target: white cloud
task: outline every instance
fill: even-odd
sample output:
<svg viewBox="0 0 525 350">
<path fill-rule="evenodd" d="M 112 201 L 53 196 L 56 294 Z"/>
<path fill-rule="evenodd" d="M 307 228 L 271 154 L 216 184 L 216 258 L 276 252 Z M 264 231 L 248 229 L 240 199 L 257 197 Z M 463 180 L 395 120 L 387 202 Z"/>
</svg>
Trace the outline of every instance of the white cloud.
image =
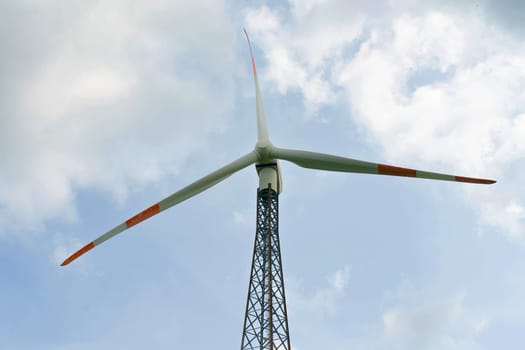
<svg viewBox="0 0 525 350">
<path fill-rule="evenodd" d="M 465 67 L 448 59 L 428 53 L 427 62 L 415 58 L 420 52 L 411 53 L 379 37 L 376 43 L 365 44 L 356 56 L 342 71 L 340 83 L 353 103 L 356 118 L 366 125 L 371 134 L 378 140 L 391 146 L 385 148 L 392 158 L 412 158 L 427 164 L 434 162 L 458 164 L 454 166 L 460 170 L 488 171 L 491 162 L 513 161 L 519 153 L 504 154 L 504 159 L 498 156 L 504 143 L 510 142 L 518 148 L 523 148 L 521 138 L 507 139 L 512 136 L 514 109 L 521 109 L 524 102 L 519 87 L 525 86 L 525 57 L 494 55 L 487 59 Z M 450 79 L 420 86 L 411 94 L 405 85 L 412 75 L 418 71 L 435 67 L 440 70 L 455 69 Z M 424 30 L 414 22 L 412 30 Z M 400 44 L 402 48 L 412 44 Z"/>
<path fill-rule="evenodd" d="M 327 286 L 317 288 L 313 293 L 309 294 L 302 291 L 300 287 L 292 283 L 289 291 L 288 292 L 288 299 L 293 303 L 293 307 L 300 313 L 304 313 L 308 314 L 313 313 L 317 315 L 324 314 L 330 315 L 335 313 L 337 309 L 337 303 L 339 299 L 343 297 L 350 281 L 350 266 L 347 265 L 326 277 L 328 284 Z"/>
<path fill-rule="evenodd" d="M 11 33 L 12 37 L 0 36 L 0 42 L 6 49 L 1 60 L 0 69 L 4 73 L 0 88 L 0 150 L 0 164 L 0 232 L 40 228 L 50 218 L 75 219 L 75 195 L 78 189 L 89 188 L 111 193 L 120 200 L 145 184 L 175 173 L 190 153 L 202 147 L 208 133 L 222 129 L 232 109 L 234 93 L 233 79 L 235 71 L 232 28 L 224 4 L 216 1 L 157 1 L 131 4 L 119 0 L 102 3 L 74 4 L 41 7 L 37 4 L 12 3 L 8 12 L 17 15 L 2 22 L 2 33 Z M 27 27 L 19 28 L 20 23 L 26 23 Z"/>
<path fill-rule="evenodd" d="M 71 253 L 69 252 L 73 251 L 73 247 L 75 249 L 79 249 L 81 245 L 74 245 L 71 250 L 70 248 L 63 245 L 56 245 L 53 251 L 51 262 L 55 265 L 60 265 Z"/>
<path fill-rule="evenodd" d="M 480 222 L 497 228 L 513 239 L 521 241 L 525 238 L 525 220 L 519 215 L 506 209 L 511 205 L 524 206 L 525 189 L 514 179 L 523 173 L 522 159 L 525 154 L 525 52 L 520 40 L 488 22 L 484 22 L 483 8 L 475 9 L 462 6 L 428 6 L 406 0 L 406 6 L 390 7 L 386 1 L 383 15 L 371 14 L 369 8 L 359 2 L 326 1 L 290 2 L 290 20 L 284 25 L 276 11 L 254 9 L 247 11 L 247 23 L 262 11 L 273 18 L 271 30 L 253 28 L 260 38 L 257 42 L 267 54 L 268 68 L 263 71 L 264 77 L 275 84 L 279 92 L 286 93 L 296 90 L 302 93 L 307 107 L 327 105 L 339 100 L 345 102 L 352 111 L 352 118 L 364 127 L 371 141 L 382 146 L 388 160 L 400 165 L 477 177 L 493 177 L 503 181 L 490 187 L 467 188 L 466 199 L 480 212 Z M 353 28 L 343 25 L 336 13 L 348 14 L 347 23 L 353 23 Z"/>
<path fill-rule="evenodd" d="M 525 222 L 525 214 L 523 211 L 524 207 L 516 202 L 516 193 L 502 193 L 501 198 L 494 199 L 487 196 L 481 197 L 484 201 L 480 204 L 483 222 L 489 223 L 493 226 L 503 230 L 512 238 L 518 240 L 521 244 L 525 244 L 523 241 Z"/>
<path fill-rule="evenodd" d="M 516 131 L 521 129 L 521 115 L 525 108 L 525 55 L 511 46 L 505 51 L 493 51 L 484 44 L 471 47 L 472 43 L 497 42 L 499 33 L 492 33 L 485 28 L 465 21 L 454 15 L 431 13 L 417 19 L 403 18 L 398 20 L 393 29 L 393 41 L 388 33 L 379 34 L 361 47 L 359 54 L 342 69 L 340 83 L 344 88 L 355 112 L 355 117 L 365 125 L 374 139 L 382 144 L 389 158 L 395 160 L 410 159 L 415 163 L 436 169 L 437 165 L 465 174 L 484 174 L 488 176 L 501 177 L 506 167 L 521 158 L 525 149 L 525 138 Z M 490 194 L 484 189 L 469 189 L 470 203 L 480 203 L 481 221 L 498 226 L 511 237 L 523 236 L 523 222 L 512 219 L 505 212 L 509 202 L 519 201 L 519 194 L 502 196 L 502 191 L 492 188 Z M 449 73 L 450 77 L 416 87 L 413 92 L 407 90 L 406 84 L 417 71 L 430 68 Z M 428 38 L 448 27 L 459 28 L 455 30 L 445 29 L 442 36 L 452 49 L 439 48 L 439 40 L 434 38 L 436 45 L 413 42 L 412 36 Z M 475 41 L 479 33 L 483 33 L 485 41 Z M 506 217 L 510 220 L 496 220 L 492 217 Z M 503 184 L 508 188 L 516 184 Z M 398 30 L 399 26 L 404 27 L 400 34 Z M 438 50 L 427 50 L 428 46 Z"/>
<path fill-rule="evenodd" d="M 300 28 L 301 32 L 293 30 L 294 22 L 285 27 L 281 24 L 282 20 L 278 12 L 265 6 L 259 8 L 247 10 L 245 16 L 246 25 L 248 30 L 253 36 L 258 46 L 262 47 L 264 55 L 268 61 L 268 70 L 264 72 L 263 78 L 276 84 L 279 93 L 296 92 L 301 92 L 305 97 L 306 104 L 310 112 L 315 111 L 319 105 L 333 101 L 336 96 L 325 76 L 329 71 L 327 64 L 324 60 L 333 55 L 340 55 L 341 45 L 352 42 L 361 31 L 362 20 L 349 21 L 349 18 L 331 17 L 333 23 L 319 22 L 316 16 L 312 16 L 313 8 L 317 9 L 325 1 L 314 1 L 305 3 L 293 2 L 294 10 L 302 21 L 306 21 L 309 25 Z"/>
<path fill-rule="evenodd" d="M 471 311 L 466 309 L 464 303 L 465 293 L 459 293 L 451 297 L 440 301 L 417 306 L 400 304 L 386 310 L 383 314 L 383 322 L 386 341 L 394 347 L 426 349 L 449 349 L 470 348 L 475 346 L 474 338 L 480 334 L 487 326 L 489 321 L 486 316 L 474 315 Z"/>
<path fill-rule="evenodd" d="M 240 210 L 234 211 L 233 214 L 233 221 L 237 224 L 243 226 L 249 226 L 253 225 L 254 221 L 254 210 L 250 208 L 251 209 Z"/>
</svg>

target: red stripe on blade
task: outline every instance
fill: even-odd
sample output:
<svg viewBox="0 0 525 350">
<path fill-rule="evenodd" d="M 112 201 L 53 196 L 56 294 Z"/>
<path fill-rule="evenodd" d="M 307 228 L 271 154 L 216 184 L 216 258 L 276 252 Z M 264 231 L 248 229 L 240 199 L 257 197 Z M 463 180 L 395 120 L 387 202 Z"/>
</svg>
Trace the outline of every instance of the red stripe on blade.
<svg viewBox="0 0 525 350">
<path fill-rule="evenodd" d="M 129 228 L 147 219 L 160 212 L 160 206 L 159 204 L 155 204 L 136 215 L 131 218 L 125 222 L 127 227 L 128 228 Z"/>
<path fill-rule="evenodd" d="M 416 170 L 412 169 L 405 168 L 392 166 L 383 164 L 378 164 L 377 167 L 378 170 L 378 174 L 385 175 L 401 176 L 410 177 L 416 177 Z"/>
<path fill-rule="evenodd" d="M 82 255 L 90 250 L 94 247 L 94 242 L 92 242 L 80 249 L 65 260 L 61 265 L 62 266 L 68 265 L 70 263 Z"/>
<path fill-rule="evenodd" d="M 486 179 L 474 178 L 458 176 L 455 176 L 455 181 L 460 182 L 474 183 L 483 184 L 492 184 L 496 182 L 495 180 Z"/>
</svg>

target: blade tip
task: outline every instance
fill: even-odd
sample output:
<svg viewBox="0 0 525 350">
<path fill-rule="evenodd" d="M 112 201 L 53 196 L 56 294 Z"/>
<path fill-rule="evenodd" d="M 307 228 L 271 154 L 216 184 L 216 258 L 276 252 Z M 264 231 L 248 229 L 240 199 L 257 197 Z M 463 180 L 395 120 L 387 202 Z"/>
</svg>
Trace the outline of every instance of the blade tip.
<svg viewBox="0 0 525 350">
<path fill-rule="evenodd" d="M 254 58 L 253 55 L 252 46 L 251 48 L 251 43 L 247 30 L 244 28 L 243 28 L 248 44 L 250 52 L 251 59 L 253 71 L 254 76 L 257 76 L 257 71 Z"/>
<path fill-rule="evenodd" d="M 73 260 L 71 256 L 69 257 L 62 262 L 60 266 L 65 266 L 71 263 L 74 259 Z"/>
<path fill-rule="evenodd" d="M 475 178 L 459 176 L 455 176 L 455 181 L 460 182 L 468 183 L 485 184 L 493 184 L 497 182 L 496 180 L 489 179 Z"/>
<path fill-rule="evenodd" d="M 69 264 L 76 259 L 90 250 L 94 247 L 94 242 L 90 242 L 90 243 L 86 245 L 74 253 L 66 259 L 64 260 L 60 266 L 65 266 Z"/>
<path fill-rule="evenodd" d="M 250 40 L 248 32 L 246 28 L 244 27 L 243 26 L 243 31 L 248 41 L 249 43 L 250 41 Z"/>
</svg>

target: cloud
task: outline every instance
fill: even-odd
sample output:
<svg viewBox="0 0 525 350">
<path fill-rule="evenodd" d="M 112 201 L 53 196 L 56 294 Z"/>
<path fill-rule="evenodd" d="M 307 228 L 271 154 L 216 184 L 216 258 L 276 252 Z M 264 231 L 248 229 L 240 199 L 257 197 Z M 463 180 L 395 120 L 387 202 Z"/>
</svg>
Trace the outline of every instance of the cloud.
<svg viewBox="0 0 525 350">
<path fill-rule="evenodd" d="M 470 47 L 475 35 L 465 28 L 460 17 L 439 13 L 430 13 L 423 17 L 406 17 L 398 19 L 393 25 L 391 33 L 377 33 L 361 47 L 355 58 L 348 62 L 341 71 L 339 82 L 343 87 L 347 96 L 353 103 L 356 118 L 366 125 L 375 138 L 394 146 L 388 148 L 391 158 L 410 157 L 426 163 L 434 162 L 453 163 L 465 170 L 486 171 L 488 162 L 498 161 L 503 162 L 515 160 L 524 149 L 523 140 L 511 131 L 522 123 L 520 114 L 524 101 L 520 88 L 525 84 L 525 58 L 511 53 L 491 52 L 486 57 L 480 56 L 473 57 L 473 52 L 482 50 L 476 47 Z M 426 70 L 434 70 L 442 73 L 439 81 L 421 84 L 411 91 L 406 87 L 410 79 Z M 471 32 L 478 32 L 483 28 L 472 28 Z M 440 38 L 447 38 L 446 45 Z M 463 152 L 455 152 L 459 148 Z"/>
<path fill-rule="evenodd" d="M 346 265 L 324 276 L 324 281 L 318 285 L 312 286 L 316 282 L 310 281 L 303 286 L 301 279 L 288 276 L 286 280 L 286 289 L 288 312 L 290 324 L 294 324 L 290 330 L 291 334 L 292 348 L 297 348 L 306 349 L 327 347 L 332 349 L 336 349 L 335 345 L 339 339 L 334 339 L 334 334 L 330 332 L 327 334 L 327 325 L 331 322 L 339 322 L 341 314 L 346 314 L 346 311 L 340 307 L 349 291 L 351 266 Z"/>
<path fill-rule="evenodd" d="M 360 321 L 354 327 L 361 329 L 352 335 L 334 342 L 333 348 L 341 349 L 352 348 L 381 350 L 386 349 L 401 349 L 405 350 L 418 349 L 424 350 L 443 349 L 480 349 L 483 335 L 492 327 L 493 314 L 486 310 L 486 306 L 481 310 L 473 306 L 472 300 L 466 290 L 453 287 L 450 292 L 436 292 L 436 287 L 422 287 L 415 285 L 406 278 L 402 278 L 394 289 L 388 289 L 384 294 L 382 305 L 379 310 L 378 314 L 372 312 L 373 316 L 366 321 Z"/>
<path fill-rule="evenodd" d="M 248 226 L 252 226 L 253 224 L 254 218 L 254 214 L 255 214 L 253 209 L 249 208 L 250 209 L 238 210 L 234 211 L 233 214 L 233 219 L 234 223 L 245 227 Z"/>
<path fill-rule="evenodd" d="M 393 160 L 410 159 L 416 164 L 436 168 L 436 164 L 455 172 L 467 174 L 485 174 L 499 178 L 505 177 L 506 168 L 519 161 L 525 152 L 525 142 L 521 134 L 525 104 L 523 92 L 525 87 L 525 55 L 512 46 L 504 50 L 497 44 L 496 48 L 472 43 L 488 42 L 496 43 L 501 33 L 494 33 L 479 25 L 466 22 L 458 16 L 442 13 L 429 13 L 422 17 L 397 19 L 390 33 L 379 33 L 362 46 L 355 58 L 348 62 L 341 72 L 340 82 L 353 106 L 355 117 L 364 125 L 375 140 L 383 145 L 388 157 Z M 517 184 L 507 181 L 500 190 L 468 189 L 469 202 L 478 204 L 482 222 L 497 226 L 512 238 L 523 236 L 524 221 L 508 215 L 506 209 L 510 203 L 521 203 L 520 195 L 512 191 Z M 420 71 L 433 70 L 441 72 L 440 80 L 422 84 L 409 91 L 406 83 Z M 431 34 L 447 38 L 447 48 L 438 46 L 441 41 Z M 488 213 L 508 217 L 506 221 L 496 220 Z M 484 37 L 483 41 L 477 39 L 480 34 Z"/>
<path fill-rule="evenodd" d="M 459 292 L 450 297 L 428 303 L 416 304 L 412 301 L 408 303 L 400 303 L 389 308 L 383 313 L 384 341 L 394 348 L 413 349 L 460 349 L 477 348 L 475 338 L 481 334 L 489 324 L 489 320 L 486 316 L 480 315 L 466 308 L 465 304 L 466 292 Z"/>
<path fill-rule="evenodd" d="M 303 313 L 320 315 L 331 315 L 337 312 L 337 303 L 340 298 L 343 297 L 350 281 L 350 265 L 345 266 L 326 277 L 327 285 L 316 289 L 313 293 L 309 295 L 300 289 L 301 288 L 292 282 L 290 290 L 288 292 L 289 300 L 293 303 L 292 307 L 296 309 L 298 313 Z"/>
<path fill-rule="evenodd" d="M 301 33 L 294 32 L 281 24 L 283 20 L 278 12 L 265 6 L 246 9 L 245 20 L 248 31 L 252 34 L 257 45 L 263 48 L 263 52 L 268 62 L 267 68 L 262 75 L 265 81 L 270 81 L 275 84 L 279 93 L 298 92 L 303 93 L 308 108 L 313 112 L 320 105 L 334 100 L 335 96 L 333 89 L 324 77 L 327 71 L 325 59 L 331 54 L 336 54 L 342 45 L 354 40 L 361 30 L 361 21 L 353 22 L 338 16 L 332 18 L 333 25 L 326 22 L 318 23 L 316 19 L 309 16 L 312 10 L 324 2 L 314 1 L 310 2 L 292 2 L 294 12 L 303 21 L 307 21 L 311 26 L 301 27 Z"/>
<path fill-rule="evenodd" d="M 388 161 L 401 165 L 478 177 L 493 177 L 501 181 L 492 187 L 467 188 L 464 192 L 466 201 L 479 212 L 479 221 L 520 242 L 525 240 L 525 220 L 517 211 L 507 210 L 511 206 L 524 207 L 525 188 L 516 179 L 525 171 L 522 160 L 525 153 L 525 52 L 520 40 L 484 17 L 484 7 L 424 5 L 406 1 L 407 6 L 392 8 L 386 1 L 384 14 L 371 16 L 371 9 L 357 1 L 343 5 L 338 1 L 327 1 L 290 2 L 289 15 L 293 18 L 285 25 L 280 19 L 279 13 L 265 8 L 255 8 L 247 12 L 247 22 L 263 13 L 265 17 L 272 18 L 271 31 L 255 22 L 253 31 L 262 38 L 256 42 L 267 53 L 268 67 L 263 72 L 265 79 L 275 85 L 280 93 L 301 92 L 308 110 L 342 102 L 352 111 L 352 117 L 364 130 L 371 142 L 381 145 Z M 353 27 L 346 27 L 329 16 L 337 12 L 348 14 L 347 23 L 353 23 Z M 334 32 L 339 33 L 340 40 L 334 40 Z"/>
<path fill-rule="evenodd" d="M 0 233 L 40 229 L 44 223 L 54 218 L 76 220 L 76 201 L 79 191 L 88 188 L 113 195 L 117 202 L 146 184 L 175 173 L 190 154 L 203 146 L 207 134 L 222 130 L 233 107 L 234 90 L 233 79 L 235 70 L 231 25 L 223 3 L 214 1 L 158 1 L 130 5 L 127 1 L 78 4 L 49 4 L 45 6 L 23 2 L 12 3 L 3 7 L 5 20 L 1 25 L 0 45 L 4 48 L 0 66 L 3 76 L 0 86 L 0 164 Z"/>
<path fill-rule="evenodd" d="M 53 250 L 51 262 L 56 265 L 59 265 L 71 254 L 70 251 L 74 251 L 73 249 L 79 250 L 78 249 L 82 246 L 74 244 L 76 245 L 72 245 L 71 249 L 68 247 L 64 245 L 59 245 L 55 246 L 54 250 Z"/>
</svg>

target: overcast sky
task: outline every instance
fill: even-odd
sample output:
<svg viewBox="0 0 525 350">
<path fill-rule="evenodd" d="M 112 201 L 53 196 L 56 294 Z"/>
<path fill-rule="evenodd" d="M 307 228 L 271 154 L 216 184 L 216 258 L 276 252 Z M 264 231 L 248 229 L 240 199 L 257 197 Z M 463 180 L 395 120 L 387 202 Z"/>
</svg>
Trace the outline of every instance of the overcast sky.
<svg viewBox="0 0 525 350">
<path fill-rule="evenodd" d="M 247 168 L 213 188 L 145 222 L 92 251 L 65 268 L 58 266 L 66 256 L 141 210 L 252 149 L 256 138 L 254 87 L 243 27 L 251 34 L 271 140 L 277 146 L 315 151 L 401 166 L 499 180 L 490 186 L 354 174 L 324 173 L 281 162 L 284 190 L 280 197 L 280 228 L 292 348 L 296 350 L 399 349 L 521 349 L 525 324 L 525 78 L 525 3 L 518 0 L 443 1 L 387 0 L 192 1 L 0 1 L 0 348 L 5 349 L 223 349 L 239 347 L 254 237 L 257 176 L 254 167 Z"/>
</svg>

